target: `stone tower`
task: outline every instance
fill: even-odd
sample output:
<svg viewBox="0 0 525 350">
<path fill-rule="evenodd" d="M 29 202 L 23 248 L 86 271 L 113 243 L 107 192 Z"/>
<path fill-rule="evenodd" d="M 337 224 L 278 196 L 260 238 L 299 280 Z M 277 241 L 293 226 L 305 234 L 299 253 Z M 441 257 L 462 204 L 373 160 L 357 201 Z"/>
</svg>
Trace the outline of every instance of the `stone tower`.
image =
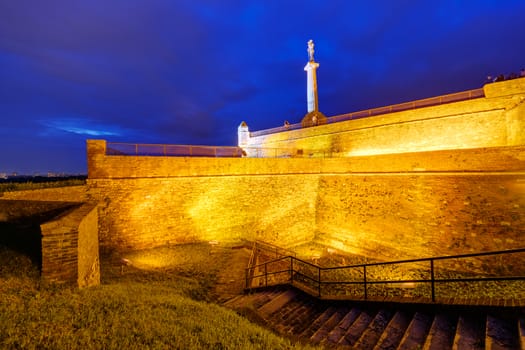
<svg viewBox="0 0 525 350">
<path fill-rule="evenodd" d="M 248 146 L 249 144 L 249 140 L 250 136 L 249 129 L 248 125 L 243 121 L 239 126 L 238 129 L 238 146 L 242 148 Z"/>
</svg>

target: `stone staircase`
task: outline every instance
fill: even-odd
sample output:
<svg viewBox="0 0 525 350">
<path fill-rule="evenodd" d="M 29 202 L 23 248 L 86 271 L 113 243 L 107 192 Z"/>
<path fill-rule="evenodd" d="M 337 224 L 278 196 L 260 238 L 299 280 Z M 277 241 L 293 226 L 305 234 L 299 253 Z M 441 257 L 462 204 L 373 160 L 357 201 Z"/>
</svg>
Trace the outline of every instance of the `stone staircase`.
<svg viewBox="0 0 525 350">
<path fill-rule="evenodd" d="M 323 345 L 327 348 L 342 349 L 420 349 L 424 350 L 463 349 L 525 349 L 525 312 L 524 308 L 464 307 L 426 304 L 357 302 L 319 300 L 301 291 L 289 286 L 279 286 L 262 290 L 252 294 L 239 295 L 224 302 L 224 306 L 237 310 L 241 313 L 255 315 L 258 320 L 281 335 L 288 336 L 306 342 Z"/>
</svg>

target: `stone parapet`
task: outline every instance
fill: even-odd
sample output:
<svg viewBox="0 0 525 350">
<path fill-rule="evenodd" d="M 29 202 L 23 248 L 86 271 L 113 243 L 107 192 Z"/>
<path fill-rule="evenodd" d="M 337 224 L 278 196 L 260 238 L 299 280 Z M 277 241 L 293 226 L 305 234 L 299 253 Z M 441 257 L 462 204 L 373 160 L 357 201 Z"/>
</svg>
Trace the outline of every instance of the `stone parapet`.
<svg viewBox="0 0 525 350">
<path fill-rule="evenodd" d="M 525 146 L 479 148 L 475 149 L 448 150 L 365 156 L 316 158 L 309 158 L 307 154 L 302 158 L 218 158 L 190 157 L 116 156 L 110 156 L 100 153 L 103 147 L 92 147 L 93 142 L 88 142 L 88 151 L 91 160 L 89 164 L 90 172 L 89 179 L 162 178 L 212 176 L 280 175 L 361 172 L 384 172 L 439 171 L 459 172 L 472 171 L 517 171 L 525 169 Z M 96 144 L 102 144 L 106 141 L 100 140 Z"/>
</svg>

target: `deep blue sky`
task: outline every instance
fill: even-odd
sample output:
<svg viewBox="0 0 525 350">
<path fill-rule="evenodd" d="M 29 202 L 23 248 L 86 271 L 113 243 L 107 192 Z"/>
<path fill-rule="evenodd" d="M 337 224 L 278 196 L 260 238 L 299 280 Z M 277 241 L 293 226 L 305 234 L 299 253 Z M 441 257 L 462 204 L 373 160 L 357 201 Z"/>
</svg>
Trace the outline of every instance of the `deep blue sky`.
<svg viewBox="0 0 525 350">
<path fill-rule="evenodd" d="M 306 73 L 302 70 L 308 59 L 307 40 L 314 39 L 318 63 L 319 109 L 328 116 L 481 87 L 487 75 L 518 73 L 525 65 L 525 0 L 464 1 L 346 0 L 287 1 L 211 0 L 0 0 L 0 172 L 53 172 L 86 173 L 85 139 L 99 138 L 117 142 L 219 145 L 236 145 L 236 128 L 244 119 L 253 131 L 282 125 L 285 119 L 293 123 L 299 122 L 306 112 Z"/>
</svg>

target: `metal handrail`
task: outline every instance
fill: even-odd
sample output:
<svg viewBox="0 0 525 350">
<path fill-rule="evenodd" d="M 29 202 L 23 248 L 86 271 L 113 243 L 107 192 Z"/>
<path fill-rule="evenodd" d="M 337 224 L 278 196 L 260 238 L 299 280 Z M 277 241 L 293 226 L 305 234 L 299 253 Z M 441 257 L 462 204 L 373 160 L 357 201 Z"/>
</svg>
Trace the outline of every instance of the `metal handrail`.
<svg viewBox="0 0 525 350">
<path fill-rule="evenodd" d="M 496 255 L 518 253 L 525 252 L 525 248 L 518 248 L 520 249 L 515 249 L 496 251 L 463 254 L 450 256 L 442 256 L 427 258 L 421 258 L 413 259 L 401 260 L 386 262 L 380 262 L 363 264 L 349 265 L 338 267 L 320 267 L 325 270 L 343 268 L 351 268 L 367 266 L 387 265 L 392 264 L 397 264 L 417 262 L 421 262 L 433 260 L 446 260 L 462 258 L 475 257 L 481 256 Z"/>
<path fill-rule="evenodd" d="M 170 144 L 140 144 L 111 142 L 107 142 L 105 154 L 111 156 L 153 156 L 186 157 L 233 157 L 237 158 L 241 157 L 260 158 L 285 158 L 306 157 L 302 154 L 306 152 L 314 152 L 302 150 L 299 154 L 297 149 L 293 148 L 273 148 L 251 147 L 221 146 L 180 145 Z M 315 155 L 325 155 L 326 152 L 315 151 Z"/>
<path fill-rule="evenodd" d="M 276 257 L 276 258 L 280 256 L 291 256 L 296 257 L 296 252 L 292 250 L 280 247 L 276 245 L 258 240 L 257 239 L 254 243 L 254 249 L 270 251 L 269 252 L 275 253 Z"/>
<path fill-rule="evenodd" d="M 434 262 L 438 261 L 488 256 L 507 255 L 525 252 L 525 248 L 506 250 L 464 254 L 449 256 L 440 256 L 428 258 L 411 259 L 386 262 L 382 262 L 332 267 L 323 267 L 293 256 L 285 256 L 248 267 L 246 276 L 248 276 L 248 271 L 252 271 L 251 280 L 246 280 L 246 289 L 251 289 L 252 281 L 257 278 L 264 278 L 265 282 L 264 286 L 268 286 L 268 276 L 284 273 L 289 274 L 288 283 L 301 285 L 298 277 L 305 278 L 317 286 L 317 298 L 335 296 L 328 294 L 323 295 L 321 286 L 328 285 L 362 285 L 363 296 L 366 301 L 369 298 L 368 287 L 374 285 L 387 285 L 409 283 L 429 283 L 431 287 L 430 290 L 430 301 L 436 302 L 436 283 L 453 283 L 464 282 L 469 283 L 478 282 L 501 281 L 525 281 L 525 276 L 500 276 L 478 277 L 444 278 L 436 278 Z M 367 279 L 367 268 L 384 265 L 394 265 L 410 263 L 420 263 L 427 262 L 430 264 L 430 278 L 415 278 L 392 280 L 373 280 Z M 346 269 L 362 269 L 363 276 L 361 281 L 356 279 L 336 281 L 322 279 L 323 271 L 343 270 Z M 284 269 L 268 272 L 268 266 L 289 260 L 288 267 Z M 314 269 L 314 273 L 310 275 L 304 273 L 298 268 L 298 264 L 302 264 Z M 264 273 L 256 275 L 252 272 L 261 267 L 264 267 Z"/>
<path fill-rule="evenodd" d="M 245 154 L 242 148 L 231 146 L 210 146 L 188 145 L 151 144 L 136 144 L 128 143 L 108 142 L 106 145 L 106 155 L 123 155 L 146 156 L 171 156 L 214 157 L 241 157 Z"/>
<path fill-rule="evenodd" d="M 481 88 L 461 92 L 449 94 L 397 104 L 383 107 L 379 107 L 350 113 L 328 117 L 326 121 L 327 124 L 343 121 L 357 119 L 384 114 L 438 105 L 446 103 L 457 102 L 471 99 L 484 97 L 484 89 Z M 250 132 L 250 137 L 254 137 L 303 128 L 301 123 L 295 123 L 293 124 L 288 124 L 284 126 Z"/>
</svg>

